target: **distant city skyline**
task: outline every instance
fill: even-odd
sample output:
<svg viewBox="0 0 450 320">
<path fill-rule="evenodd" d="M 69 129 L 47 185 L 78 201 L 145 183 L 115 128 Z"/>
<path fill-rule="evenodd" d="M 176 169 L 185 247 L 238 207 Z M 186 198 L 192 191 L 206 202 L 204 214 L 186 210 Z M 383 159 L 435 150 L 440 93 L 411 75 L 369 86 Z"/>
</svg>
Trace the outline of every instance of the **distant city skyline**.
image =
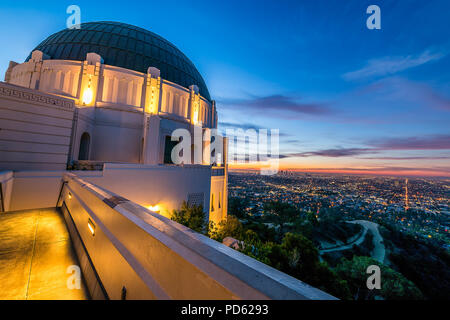
<svg viewBox="0 0 450 320">
<path fill-rule="evenodd" d="M 379 176 L 403 178 L 411 177 L 420 178 L 436 178 L 449 179 L 448 175 L 444 172 L 432 171 L 432 173 L 428 172 L 408 170 L 409 171 L 401 173 L 397 171 L 378 170 L 349 168 L 341 169 L 319 168 L 291 168 L 287 166 L 285 167 L 280 167 L 277 173 L 278 175 L 285 171 L 294 173 L 315 174 L 327 174 L 363 176 Z M 249 165 L 233 165 L 229 170 L 230 172 L 237 173 L 241 172 L 246 173 L 256 172 L 260 173 L 261 167 L 257 166 L 253 166 Z"/>
<path fill-rule="evenodd" d="M 285 1 L 265 3 L 251 1 L 195 2 L 147 1 L 140 9 L 117 2 L 99 1 L 95 2 L 79 1 L 82 22 L 109 20 L 130 23 L 152 31 L 171 41 L 191 59 L 204 77 L 213 99 L 217 100 L 221 128 L 257 128 L 280 129 L 280 169 L 316 172 L 378 174 L 413 176 L 450 176 L 450 56 L 450 31 L 447 20 L 450 5 L 449 1 L 353 1 Z M 0 54 L 0 73 L 4 76 L 9 60 L 23 62 L 33 48 L 45 37 L 65 27 L 68 3 L 50 1 L 45 3 L 4 1 L 0 6 L 0 18 L 7 27 L 0 30 L 3 50 Z M 381 7 L 381 30 L 367 30 L 366 25 L 366 9 L 371 3 Z"/>
</svg>

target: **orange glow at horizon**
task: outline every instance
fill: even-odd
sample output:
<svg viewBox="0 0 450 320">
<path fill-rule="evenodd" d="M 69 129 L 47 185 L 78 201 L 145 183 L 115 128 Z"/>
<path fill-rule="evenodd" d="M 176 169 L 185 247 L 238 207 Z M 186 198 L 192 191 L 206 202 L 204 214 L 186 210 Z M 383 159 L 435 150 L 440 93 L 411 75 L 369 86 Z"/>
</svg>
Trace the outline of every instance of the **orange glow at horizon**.
<svg viewBox="0 0 450 320">
<path fill-rule="evenodd" d="M 450 177 L 450 173 L 446 171 L 435 169 L 426 170 L 416 169 L 412 167 L 407 170 L 403 168 L 399 168 L 399 170 L 395 170 L 395 168 L 385 169 L 369 166 L 357 166 L 346 168 L 323 167 L 319 166 L 314 167 L 312 166 L 290 165 L 280 164 L 278 171 L 285 170 L 297 172 L 314 173 L 350 174 L 361 175 L 378 175 L 401 176 L 418 176 L 441 177 Z M 229 170 L 259 170 L 267 168 L 266 166 L 261 166 L 256 163 L 249 163 L 245 164 L 229 164 Z"/>
</svg>

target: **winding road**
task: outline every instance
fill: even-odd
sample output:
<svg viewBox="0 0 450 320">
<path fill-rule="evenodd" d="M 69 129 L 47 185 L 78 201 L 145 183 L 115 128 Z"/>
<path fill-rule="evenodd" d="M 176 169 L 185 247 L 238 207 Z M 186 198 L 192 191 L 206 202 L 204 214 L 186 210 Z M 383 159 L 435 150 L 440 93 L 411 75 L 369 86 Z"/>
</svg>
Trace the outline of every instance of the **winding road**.
<svg viewBox="0 0 450 320">
<path fill-rule="evenodd" d="M 378 229 L 378 224 L 365 220 L 357 220 L 353 221 L 348 221 L 348 223 L 358 224 L 362 226 L 364 230 L 358 238 L 354 241 L 348 244 L 333 248 L 328 249 L 320 250 L 320 254 L 329 252 L 346 250 L 350 249 L 355 245 L 360 245 L 364 240 L 368 230 L 372 230 L 371 231 L 373 235 L 373 240 L 374 248 L 371 255 L 374 259 L 382 263 L 385 258 L 385 248 L 383 243 L 383 239 Z"/>
</svg>

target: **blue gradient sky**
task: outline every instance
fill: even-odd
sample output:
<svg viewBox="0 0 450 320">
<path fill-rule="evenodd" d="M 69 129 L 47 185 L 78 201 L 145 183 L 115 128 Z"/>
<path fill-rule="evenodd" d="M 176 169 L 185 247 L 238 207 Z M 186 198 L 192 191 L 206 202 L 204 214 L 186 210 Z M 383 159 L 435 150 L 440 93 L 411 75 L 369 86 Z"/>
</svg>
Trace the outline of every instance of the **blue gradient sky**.
<svg viewBox="0 0 450 320">
<path fill-rule="evenodd" d="M 1 30 L 0 73 L 4 74 L 10 59 L 21 63 L 33 48 L 47 36 L 65 27 L 67 5 L 75 4 L 81 6 L 82 22 L 108 20 L 130 23 L 150 30 L 170 40 L 191 59 L 204 77 L 212 96 L 218 103 L 222 129 L 238 126 L 248 127 L 279 128 L 281 132 L 282 167 L 314 171 L 392 173 L 402 175 L 450 175 L 450 30 L 448 20 L 450 1 L 415 1 L 411 0 L 375 1 L 354 0 L 338 1 L 242 1 L 147 1 L 143 2 L 107 1 L 49 1 L 42 3 L 31 1 L 2 1 L 0 5 Z M 372 3 L 381 7 L 382 30 L 366 29 L 366 9 Z"/>
</svg>

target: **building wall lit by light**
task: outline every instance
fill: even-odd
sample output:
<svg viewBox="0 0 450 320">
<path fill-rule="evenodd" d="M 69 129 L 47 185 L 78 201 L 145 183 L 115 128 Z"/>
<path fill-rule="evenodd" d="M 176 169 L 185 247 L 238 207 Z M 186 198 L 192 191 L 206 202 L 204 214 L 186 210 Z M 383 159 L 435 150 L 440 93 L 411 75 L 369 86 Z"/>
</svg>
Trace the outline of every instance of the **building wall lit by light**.
<svg viewBox="0 0 450 320">
<path fill-rule="evenodd" d="M 11 62 L 5 76 L 5 83 L 22 87 L 37 93 L 46 94 L 45 99 L 59 99 L 58 103 L 66 103 L 65 99 L 73 101 L 73 107 L 63 109 L 55 105 L 54 112 L 49 114 L 47 109 L 42 109 L 42 115 L 49 121 L 40 123 L 46 127 L 62 127 L 66 129 L 51 129 L 50 134 L 38 142 L 52 145 L 50 152 L 61 153 L 61 147 L 66 148 L 67 159 L 58 155 L 58 160 L 48 161 L 44 154 L 27 155 L 27 164 L 17 161 L 14 169 L 33 170 L 58 170 L 62 167 L 80 161 L 109 163 L 114 162 L 148 165 L 173 165 L 166 159 L 173 145 L 167 142 L 173 131 L 181 128 L 190 131 L 193 137 L 195 128 L 217 128 L 218 119 L 215 102 L 211 99 L 202 79 L 191 63 L 183 54 L 172 51 L 166 53 L 167 57 L 160 56 L 156 59 L 152 50 L 144 52 L 148 57 L 139 65 L 136 60 L 144 53 L 131 48 L 127 56 L 136 56 L 134 64 L 127 64 L 126 60 L 120 61 L 114 53 L 116 48 L 107 44 L 99 50 L 95 50 L 95 46 L 86 45 L 83 49 L 86 55 L 64 55 L 71 47 L 68 38 L 63 43 L 53 44 L 62 48 L 56 52 L 51 50 L 47 40 L 32 51 L 28 60 L 23 63 Z M 225 199 L 226 179 L 215 177 L 209 177 L 209 189 L 202 191 L 204 195 L 202 205 L 208 211 L 211 193 L 217 194 L 215 199 L 223 198 L 221 204 L 211 216 L 223 217 L 227 199 Z M 104 29 L 114 25 L 126 29 L 135 27 L 117 23 L 90 23 L 90 32 L 95 32 L 100 37 L 104 36 Z M 143 45 L 154 45 L 151 39 L 146 38 L 150 34 L 143 32 Z M 204 156 L 201 165 L 211 166 L 211 160 Z M 177 199 L 179 203 L 189 200 L 189 194 L 185 194 L 184 199 Z M 58 136 L 69 136 L 71 137 L 63 140 Z M 85 28 L 74 32 L 85 33 Z M 176 60 L 174 68 L 169 64 Z M 170 200 L 169 208 L 173 209 L 173 204 Z M 160 207 L 159 213 L 167 212 Z M 166 64 L 159 63 L 166 58 Z M 48 129 L 35 129 L 42 132 Z M 58 120 L 50 119 L 54 115 Z M 73 46 L 80 45 L 74 41 Z"/>
</svg>

